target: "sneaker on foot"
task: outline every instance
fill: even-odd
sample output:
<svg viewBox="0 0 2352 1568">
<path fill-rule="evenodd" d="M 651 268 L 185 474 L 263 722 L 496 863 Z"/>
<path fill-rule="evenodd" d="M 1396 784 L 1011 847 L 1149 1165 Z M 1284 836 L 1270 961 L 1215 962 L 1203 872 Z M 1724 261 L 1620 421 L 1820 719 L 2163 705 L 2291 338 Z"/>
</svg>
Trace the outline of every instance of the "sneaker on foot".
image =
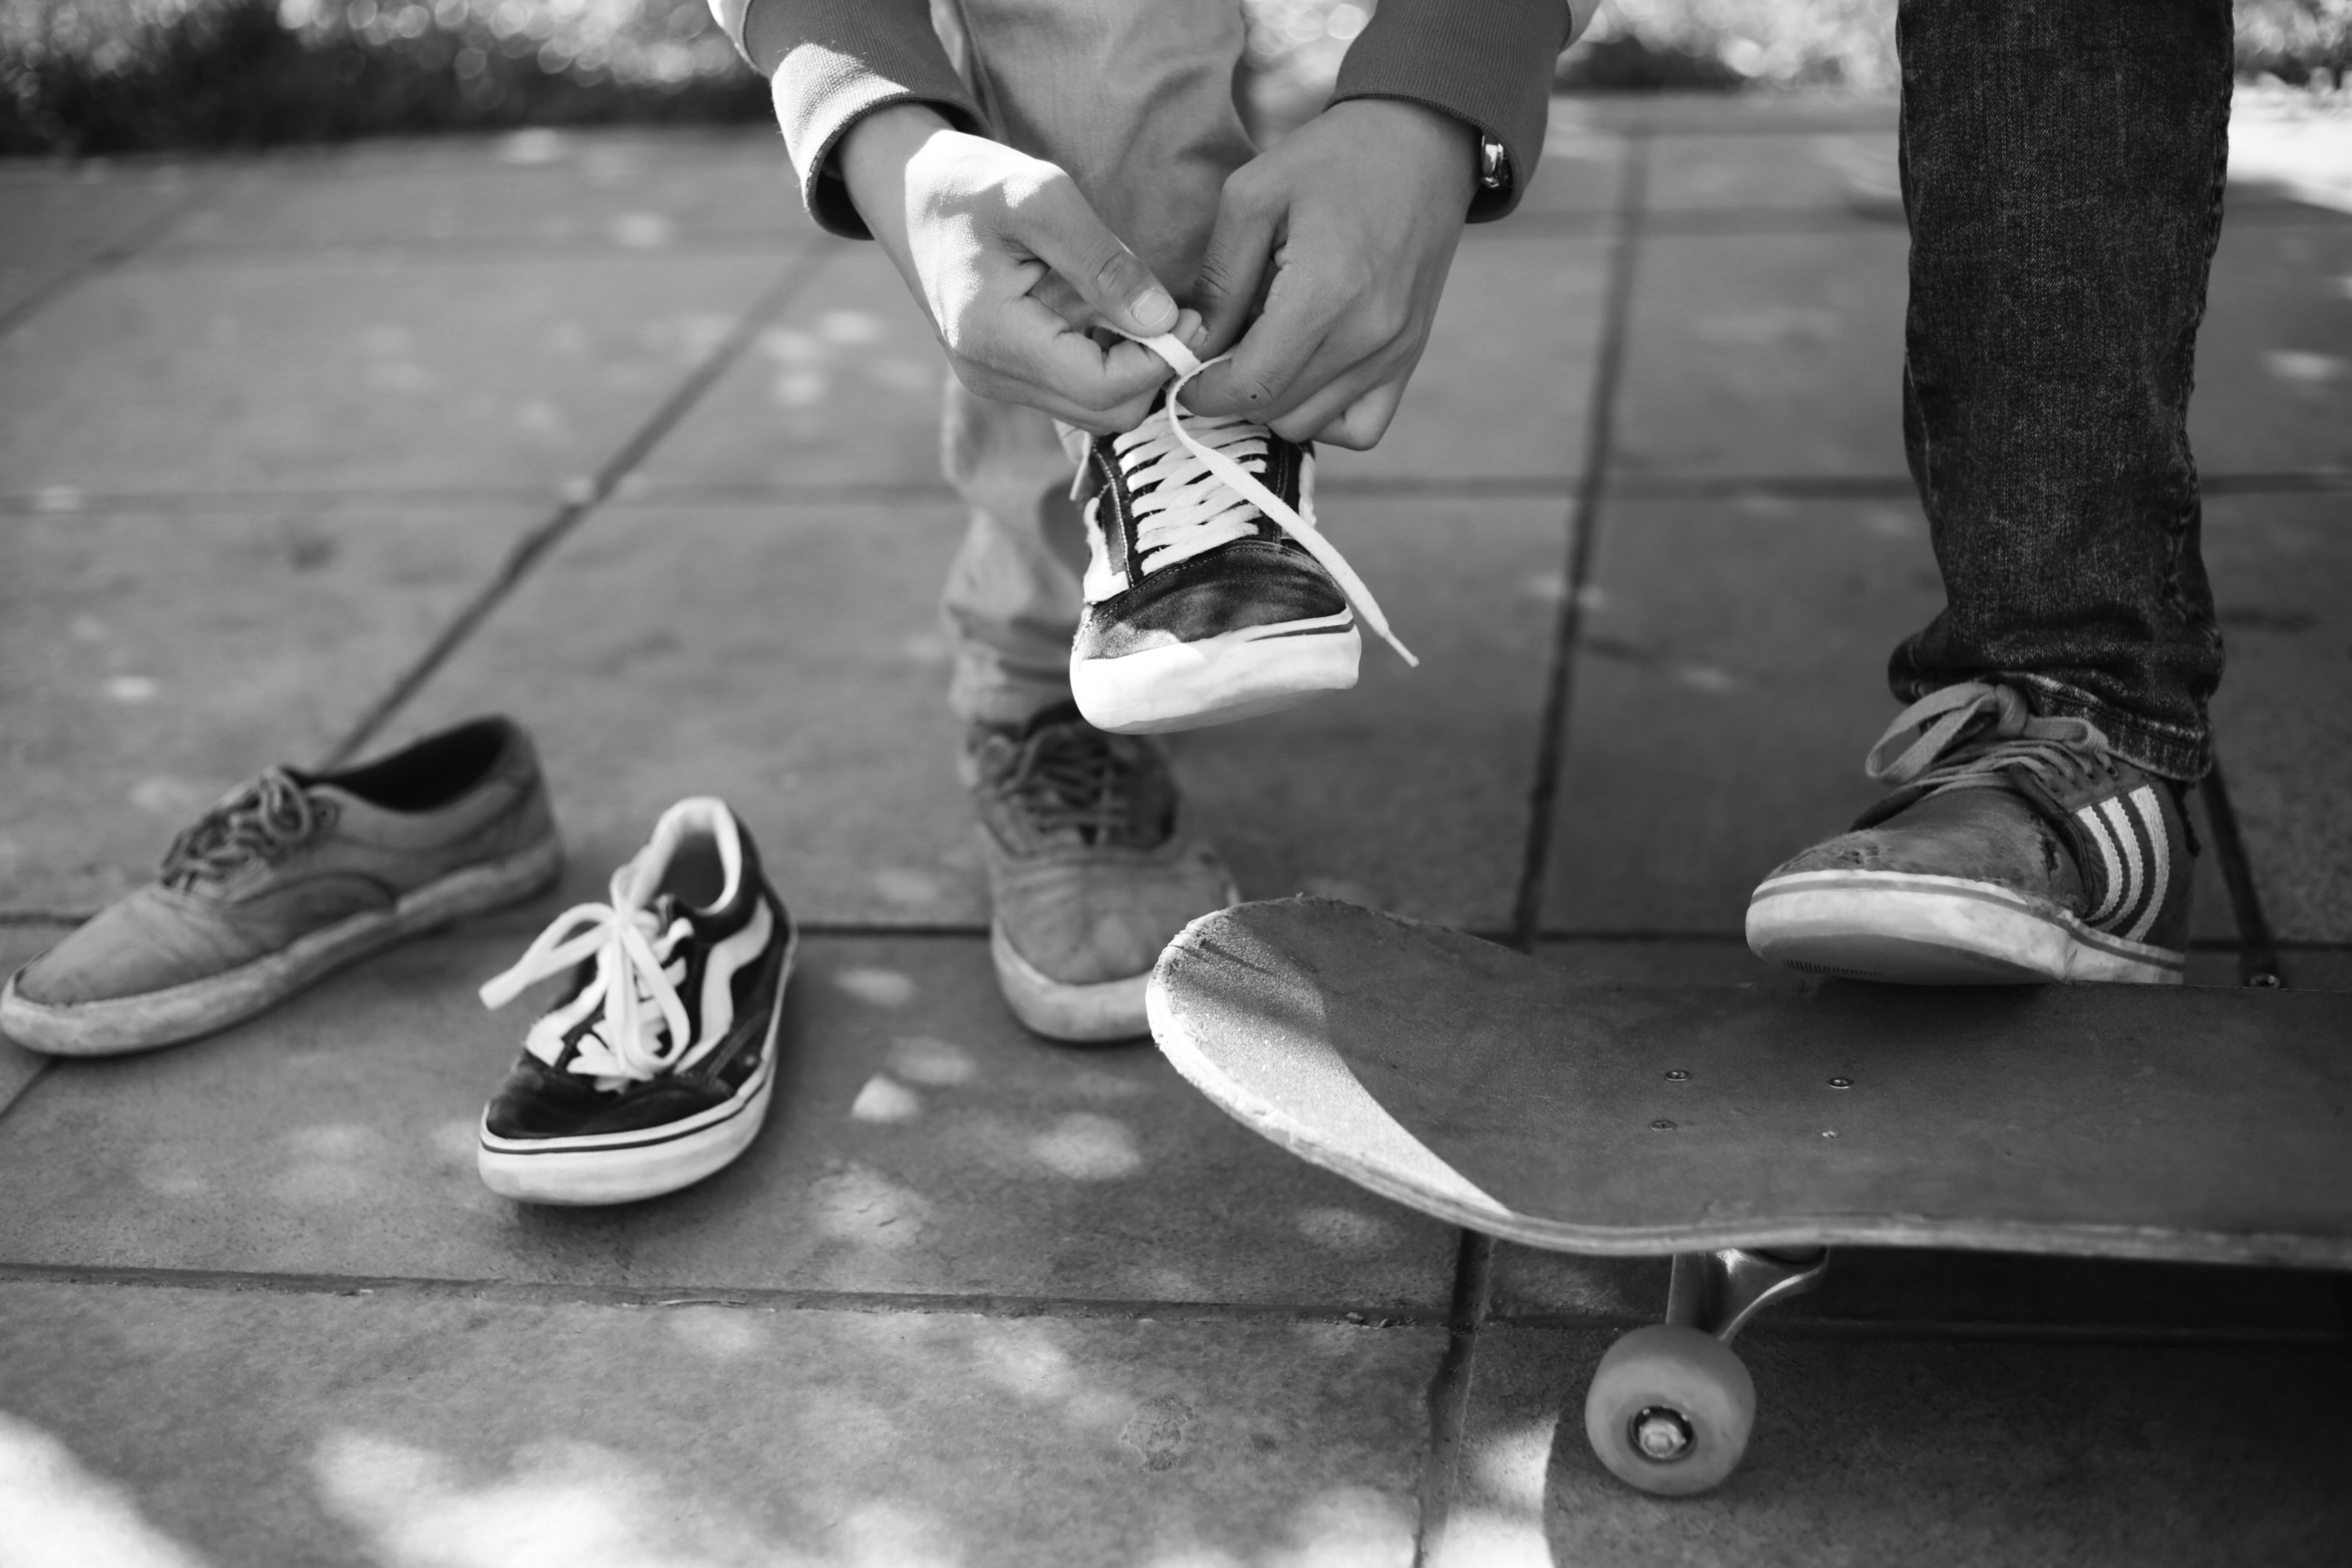
<svg viewBox="0 0 2352 1568">
<path fill-rule="evenodd" d="M 232 793 L 175 838 L 156 880 L 110 905 L 16 974 L 0 992 L 0 1034 L 55 1055 L 101 1056 L 184 1042 L 252 1017 L 332 972 L 424 931 L 534 896 L 561 874 L 561 847 L 534 750 L 525 731 L 507 719 L 488 717 L 456 727 L 365 764 L 320 773 L 274 766 Z"/>
<path fill-rule="evenodd" d="M 1872 980 L 1935 984 L 2072 981 L 2179 983 L 2185 963 L 2195 848 L 2175 785 L 2113 755 L 2101 731 L 2083 718 L 2035 718 L 2014 689 L 1970 682 L 1938 690 L 1906 710 L 1870 754 L 1869 776 L 1899 786 L 1848 831 L 1783 864 L 1756 889 L 1747 918 L 1748 942 L 1759 957 L 1801 970 Z"/>
<path fill-rule="evenodd" d="M 1104 734 L 1066 703 L 1014 729 L 975 726 L 962 760 L 980 819 L 993 908 L 990 949 L 1001 990 L 1015 1016 L 1036 1034 L 1068 1043 L 1130 1039 L 1148 1033 L 1144 997 L 1151 969 L 1167 943 L 1192 920 L 1238 900 L 1228 873 L 1214 853 L 1182 830 L 1176 784 L 1157 746 L 1146 740 Z"/>
<path fill-rule="evenodd" d="M 1417 662 L 1392 635 L 1369 591 L 1314 521 L 1313 451 L 1247 419 L 1181 414 L 1176 395 L 1202 365 L 1171 338 L 1150 343 L 1184 372 L 1143 424 L 1125 434 L 1095 438 L 1087 461 L 1099 487 L 1083 512 L 1089 549 L 1082 617 L 1071 655 L 1070 681 L 1080 712 L 1099 730 L 1124 734 L 1173 731 L 1230 721 L 1279 710 L 1356 682 L 1360 651 L 1359 616 L 1411 663 Z"/>
<path fill-rule="evenodd" d="M 699 796 L 678 802 L 662 816 L 648 844 L 611 877 L 611 903 L 580 904 L 556 919 L 513 966 L 481 987 L 484 1003 L 499 1008 L 538 980 L 569 974 L 562 998 L 528 1030 L 523 1053 L 484 1111 L 478 1168 L 488 1187 L 508 1197 L 551 1204 L 589 1205 L 630 1202 L 677 1190 L 718 1172 L 751 1145 L 768 1111 L 774 1076 L 777 1025 L 797 942 L 793 921 L 763 876 L 752 841 L 720 800 Z"/>
</svg>

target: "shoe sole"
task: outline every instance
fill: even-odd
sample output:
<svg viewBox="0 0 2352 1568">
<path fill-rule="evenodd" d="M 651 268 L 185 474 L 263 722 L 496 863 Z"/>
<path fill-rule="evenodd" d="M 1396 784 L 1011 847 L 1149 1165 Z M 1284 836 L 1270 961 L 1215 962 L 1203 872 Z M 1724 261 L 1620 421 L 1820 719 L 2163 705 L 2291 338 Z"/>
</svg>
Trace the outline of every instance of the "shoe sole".
<svg viewBox="0 0 2352 1568">
<path fill-rule="evenodd" d="M 495 1194 L 519 1201 L 566 1206 L 606 1205 L 646 1200 L 690 1186 L 726 1167 L 749 1148 L 762 1129 L 772 1096 L 782 1008 L 796 957 L 797 936 L 790 941 L 772 1005 L 761 1070 L 725 1104 L 669 1126 L 582 1138 L 538 1140 L 503 1140 L 480 1126 L 477 1165 L 484 1184 Z"/>
<path fill-rule="evenodd" d="M 1066 983 L 1053 980 L 1018 953 L 1000 922 L 992 921 L 990 952 L 1001 994 L 1018 1020 L 1034 1034 L 1063 1044 L 1108 1044 L 1139 1038 L 1150 1033 L 1145 1003 L 1151 970 L 1129 977 L 1097 983 Z M 1225 890 L 1227 905 L 1241 901 L 1238 889 L 1229 885 Z"/>
<path fill-rule="evenodd" d="M 1327 618 L 1250 627 L 1196 642 L 1167 645 L 1113 658 L 1072 659 L 1070 676 L 1073 694 L 1083 717 L 1098 730 L 1123 734 L 1169 732 L 1240 721 L 1292 707 L 1324 693 L 1351 689 L 1357 682 L 1361 642 L 1350 611 Z"/>
<path fill-rule="evenodd" d="M 1811 973 L 1885 983 L 1941 985 L 2070 983 L 2180 984 L 2186 955 L 2100 933 L 2061 911 L 2054 913 L 1998 886 L 1958 878 L 1832 871 L 1771 879 L 1757 889 L 1747 915 L 1746 932 L 1750 950 L 1765 961 Z"/>
<path fill-rule="evenodd" d="M 551 837 L 513 856 L 465 868 L 404 894 L 388 909 L 362 913 L 305 934 L 283 948 L 226 973 L 142 995 L 59 1005 L 35 1003 L 19 994 L 14 975 L 0 992 L 0 1033 L 32 1049 L 61 1057 L 100 1057 L 181 1044 L 248 1020 L 344 967 L 436 929 L 525 900 L 552 887 L 562 875 L 561 842 Z"/>
</svg>

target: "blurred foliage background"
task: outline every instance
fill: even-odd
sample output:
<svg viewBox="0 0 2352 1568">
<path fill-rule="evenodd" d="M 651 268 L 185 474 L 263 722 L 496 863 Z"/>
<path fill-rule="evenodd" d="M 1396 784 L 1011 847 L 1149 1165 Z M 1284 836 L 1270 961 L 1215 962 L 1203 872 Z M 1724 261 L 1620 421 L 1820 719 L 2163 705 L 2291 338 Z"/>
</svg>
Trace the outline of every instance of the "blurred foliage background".
<svg viewBox="0 0 2352 1568">
<path fill-rule="evenodd" d="M 148 150 L 256 145 L 532 125 L 663 121 L 755 122 L 768 116 L 767 95 L 712 22 L 705 0 L 0 0 L 0 153 L 88 155 Z M 1892 0 L 1609 0 L 1590 36 L 1562 58 L 1558 79 L 1566 90 L 1811 89 L 1883 94 L 1895 85 Z M 1377 0 L 1244 0 L 1251 29 L 1241 97 L 1258 124 L 1273 129 L 1312 110 Z M 2352 0 L 2236 0 L 2241 74 L 2340 96 L 2352 71 Z"/>
</svg>

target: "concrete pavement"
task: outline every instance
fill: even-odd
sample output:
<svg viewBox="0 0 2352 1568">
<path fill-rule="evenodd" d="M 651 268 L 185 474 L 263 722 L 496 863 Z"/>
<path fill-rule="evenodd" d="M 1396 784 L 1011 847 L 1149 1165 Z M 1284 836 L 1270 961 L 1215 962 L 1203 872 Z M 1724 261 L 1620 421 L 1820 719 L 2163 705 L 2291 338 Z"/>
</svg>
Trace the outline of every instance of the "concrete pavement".
<svg viewBox="0 0 2352 1568">
<path fill-rule="evenodd" d="M 1484 1248 L 1292 1159 L 1216 1114 L 1142 1046 L 1074 1053 L 1024 1037 L 994 997 L 933 600 L 960 523 L 934 465 L 939 356 L 887 261 L 807 226 L 772 134 L 524 135 L 87 170 L 0 165 L 0 963 L 13 965 L 149 872 L 176 826 L 260 765 L 380 748 L 472 711 L 511 711 L 541 740 L 572 865 L 544 905 L 411 946 L 221 1038 L 142 1058 L 47 1066 L 0 1041 L 0 1520 L 89 1531 L 91 1563 L 1327 1564 L 1778 1561 L 2335 1563 L 2352 1553 L 2352 1390 L 2339 1287 L 2323 1276 L 1891 1253 L 1843 1256 L 1827 1289 L 1742 1341 L 1765 1399 L 1748 1468 L 1709 1498 L 1663 1503 L 1611 1482 L 1582 1446 L 1581 1384 L 1613 1331 L 1658 1312 L 1664 1266 Z M 1274 720 L 1179 737 L 1178 770 L 1250 896 L 1318 890 L 1505 935 L 1598 980 L 1770 986 L 1737 936 L 1754 877 L 1865 803 L 1858 760 L 1891 712 L 1882 663 L 1938 592 L 1896 426 L 1905 239 L 1864 177 L 1893 144 L 1885 107 L 1669 100 L 1557 105 L 1548 162 L 1517 220 L 1471 233 L 1404 416 L 1376 453 L 1329 455 L 1323 509 L 1424 668 L 1368 650 L 1361 689 Z M 2204 858 L 2195 978 L 2275 963 L 2291 985 L 2351 986 L 2352 218 L 2306 184 L 2236 184 L 2201 346 L 2195 433 L 2231 675 L 2216 712 L 2252 904 Z M 471 993 L 688 792 L 730 799 L 809 931 L 776 1117 L 747 1157 L 697 1190 L 617 1212 L 539 1212 L 490 1197 L 471 1173 L 471 1127 L 518 1035 Z"/>
</svg>

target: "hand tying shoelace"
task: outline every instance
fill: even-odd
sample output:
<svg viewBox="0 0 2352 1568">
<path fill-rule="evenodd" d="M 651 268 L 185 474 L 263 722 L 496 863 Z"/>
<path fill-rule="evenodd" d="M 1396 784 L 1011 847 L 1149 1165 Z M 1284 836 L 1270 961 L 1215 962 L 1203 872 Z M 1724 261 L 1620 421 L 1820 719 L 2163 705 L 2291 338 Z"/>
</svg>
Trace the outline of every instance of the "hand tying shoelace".
<svg viewBox="0 0 2352 1568">
<path fill-rule="evenodd" d="M 1335 581 L 1358 616 L 1412 667 L 1418 667 L 1418 658 L 1394 636 L 1372 593 L 1312 520 L 1312 496 L 1302 492 L 1300 508 L 1294 509 L 1219 447 L 1201 439 L 1187 428 L 1180 409 L 1179 395 L 1193 377 L 1231 355 L 1202 362 L 1172 333 L 1134 340 L 1159 355 L 1177 374 L 1164 398 L 1169 426 L 1177 441 L 1199 463 L 1294 538 Z M 1232 427 L 1249 426 L 1247 421 L 1199 417 L 1213 440 L 1231 432 L 1231 438 L 1218 445 L 1238 445 L 1241 432 Z"/>
<path fill-rule="evenodd" d="M 597 1078 L 600 1088 L 651 1079 L 667 1068 L 693 1037 L 676 983 L 684 976 L 669 974 L 667 954 L 691 929 L 682 918 L 664 929 L 656 910 L 630 902 L 627 892 L 634 866 L 624 866 L 612 877 L 612 903 L 583 903 L 568 910 L 549 925 L 513 965 L 479 988 L 484 1005 L 497 1010 L 541 980 L 565 973 L 593 956 L 597 973 L 577 995 L 537 1021 L 526 1041 L 526 1049 L 551 1067 L 558 1066 L 569 1031 L 602 1005 L 600 1023 L 580 1036 L 570 1070 Z"/>
</svg>

